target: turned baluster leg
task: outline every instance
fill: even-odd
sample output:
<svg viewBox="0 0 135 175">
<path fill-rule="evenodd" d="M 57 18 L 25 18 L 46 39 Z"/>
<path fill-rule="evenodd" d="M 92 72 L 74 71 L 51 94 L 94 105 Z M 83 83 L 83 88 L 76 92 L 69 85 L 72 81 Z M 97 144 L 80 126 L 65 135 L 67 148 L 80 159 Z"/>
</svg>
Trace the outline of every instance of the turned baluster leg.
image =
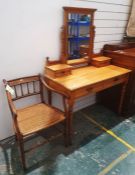
<svg viewBox="0 0 135 175">
<path fill-rule="evenodd" d="M 71 146 L 72 142 L 73 128 L 72 124 L 72 120 L 73 110 L 74 100 L 72 99 L 70 99 L 67 101 L 68 105 L 67 115 L 68 129 L 68 138 L 69 138 L 68 142 Z"/>
<path fill-rule="evenodd" d="M 52 105 L 52 93 L 49 89 L 48 91 L 48 104 L 51 105 Z"/>
</svg>

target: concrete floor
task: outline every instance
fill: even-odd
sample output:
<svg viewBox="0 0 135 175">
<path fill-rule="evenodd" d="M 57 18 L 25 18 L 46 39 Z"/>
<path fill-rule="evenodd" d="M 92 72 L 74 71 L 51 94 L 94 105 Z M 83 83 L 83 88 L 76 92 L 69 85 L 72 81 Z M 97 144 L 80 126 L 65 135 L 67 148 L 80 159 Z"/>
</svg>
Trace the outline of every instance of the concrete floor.
<svg viewBox="0 0 135 175">
<path fill-rule="evenodd" d="M 27 171 L 24 172 L 21 167 L 19 156 L 19 152 L 16 144 L 13 137 L 0 142 L 0 175 L 25 175 L 23 174 L 32 175 L 106 175 L 135 175 L 135 115 L 128 119 L 124 119 L 112 112 L 102 106 L 95 105 L 90 107 L 89 107 L 75 113 L 73 120 L 74 130 L 73 145 L 68 148 L 64 147 L 62 135 L 59 134 L 58 130 L 50 129 L 46 132 L 34 137 L 31 141 L 27 141 L 25 145 L 27 150 L 31 146 L 40 143 L 46 139 L 51 139 L 50 142 L 26 154 L 26 158 L 28 167 Z M 61 130 L 61 125 L 57 127 Z"/>
</svg>

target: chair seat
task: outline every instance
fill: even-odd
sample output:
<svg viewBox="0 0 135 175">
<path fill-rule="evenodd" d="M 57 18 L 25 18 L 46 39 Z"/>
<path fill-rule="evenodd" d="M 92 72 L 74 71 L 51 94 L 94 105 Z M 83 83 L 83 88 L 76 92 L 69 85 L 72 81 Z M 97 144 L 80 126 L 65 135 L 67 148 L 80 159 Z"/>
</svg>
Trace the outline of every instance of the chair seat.
<svg viewBox="0 0 135 175">
<path fill-rule="evenodd" d="M 26 108 L 20 109 L 17 112 L 18 117 L 17 118 L 19 128 L 20 132 L 21 135 L 25 136 L 34 132 L 39 131 L 43 129 L 47 128 L 64 120 L 65 118 L 63 113 L 62 112 L 43 103 L 40 103 Z"/>
</svg>

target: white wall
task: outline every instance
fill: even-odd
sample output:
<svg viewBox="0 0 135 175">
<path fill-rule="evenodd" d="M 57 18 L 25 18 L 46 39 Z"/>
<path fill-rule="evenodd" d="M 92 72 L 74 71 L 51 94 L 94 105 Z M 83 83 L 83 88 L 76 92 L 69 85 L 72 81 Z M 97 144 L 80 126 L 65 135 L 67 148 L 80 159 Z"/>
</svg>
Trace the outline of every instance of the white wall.
<svg viewBox="0 0 135 175">
<path fill-rule="evenodd" d="M 97 8 L 98 10 L 95 17 L 95 24 L 97 27 L 96 31 L 95 46 L 95 51 L 99 51 L 105 43 L 108 43 L 121 40 L 124 34 L 130 8 L 131 0 L 86 0 L 58 0 L 55 3 L 54 0 L 44 1 L 46 0 L 0 0 L 0 67 L 0 132 L 0 140 L 5 138 L 13 134 L 13 131 L 11 123 L 11 117 L 8 106 L 2 82 L 2 78 L 11 79 L 18 77 L 36 74 L 43 71 L 44 63 L 44 57 L 49 56 L 53 59 L 59 57 L 60 49 L 60 27 L 62 24 L 62 6 L 79 6 L 84 7 Z M 75 107 L 77 109 L 87 105 L 96 101 L 93 95 L 91 98 L 87 97 L 79 101 Z"/>
<path fill-rule="evenodd" d="M 11 117 L 9 111 L 5 94 L 2 82 L 2 78 L 11 79 L 16 78 L 22 76 L 32 75 L 37 73 L 42 72 L 44 65 L 44 61 L 45 61 L 44 57 L 49 56 L 52 58 L 58 58 L 59 54 L 59 48 L 60 41 L 59 39 L 60 27 L 62 24 L 62 6 L 68 5 L 68 0 L 58 0 L 55 3 L 54 0 L 44 1 L 46 0 L 0 0 L 0 90 L 0 140 L 5 138 L 13 134 L 11 122 Z"/>
</svg>

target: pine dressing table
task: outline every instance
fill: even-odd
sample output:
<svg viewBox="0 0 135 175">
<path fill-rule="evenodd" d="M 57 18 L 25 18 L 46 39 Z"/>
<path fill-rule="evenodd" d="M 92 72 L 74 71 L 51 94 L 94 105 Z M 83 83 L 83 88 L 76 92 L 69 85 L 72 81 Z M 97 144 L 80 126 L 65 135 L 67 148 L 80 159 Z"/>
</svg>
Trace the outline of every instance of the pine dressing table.
<svg viewBox="0 0 135 175">
<path fill-rule="evenodd" d="M 57 91 L 57 90 L 63 92 L 68 95 L 67 96 L 67 114 L 69 129 L 70 135 L 72 135 L 72 119 L 73 107 L 75 103 L 76 99 L 77 99 L 83 96 L 89 95 L 89 94 L 98 92 L 108 88 L 122 83 L 123 85 L 121 92 L 120 97 L 119 109 L 119 113 L 121 113 L 122 106 L 125 92 L 129 74 L 130 70 L 116 66 L 112 65 L 107 66 L 98 68 L 93 66 L 89 66 L 72 70 L 72 71 L 71 75 L 67 75 L 56 78 L 53 78 L 45 74 L 45 81 L 53 88 Z M 71 137 L 69 142 L 71 143 Z M 50 97 L 51 99 L 51 95 L 50 93 Z"/>
<path fill-rule="evenodd" d="M 62 29 L 62 46 L 61 55 L 60 59 L 55 61 L 51 61 L 47 59 L 45 70 L 44 78 L 48 85 L 54 89 L 62 92 L 67 95 L 67 114 L 68 128 L 68 132 L 70 136 L 69 143 L 71 143 L 73 130 L 72 129 L 72 119 L 73 107 L 77 99 L 84 96 L 104 90 L 115 85 L 122 84 L 122 88 L 120 96 L 119 113 L 121 113 L 122 105 L 126 87 L 128 80 L 129 74 L 131 71 L 127 69 L 112 65 L 110 63 L 105 66 L 105 64 L 101 64 L 102 66 L 96 67 L 92 65 L 93 50 L 94 30 L 93 21 L 95 9 L 80 8 L 70 7 L 64 7 L 64 25 Z M 80 54 L 79 52 L 75 50 L 77 54 L 72 53 L 72 50 L 67 50 L 72 48 L 67 44 L 71 44 L 71 36 L 70 37 L 68 32 L 72 29 L 70 28 L 71 22 L 74 22 L 74 19 L 70 19 L 75 16 L 71 13 L 81 15 L 81 18 L 79 15 L 79 20 L 78 25 L 83 25 L 86 21 L 84 19 L 91 20 L 90 25 L 89 33 L 90 35 L 90 39 L 89 43 L 85 43 L 89 48 L 87 49 L 87 53 Z M 74 65 L 80 65 L 84 64 L 86 66 L 80 67 L 74 67 Z M 74 56 L 79 56 L 81 58 L 73 59 Z M 49 102 L 51 103 L 51 91 L 50 94 L 50 98 Z M 100 61 L 105 59 L 100 57 Z M 73 25 L 76 26 L 76 21 Z M 74 50 L 75 45 L 72 45 Z M 73 35 L 72 40 L 75 39 Z M 103 60 L 102 63 L 106 63 Z M 79 21 L 83 19 L 84 21 Z"/>
</svg>

